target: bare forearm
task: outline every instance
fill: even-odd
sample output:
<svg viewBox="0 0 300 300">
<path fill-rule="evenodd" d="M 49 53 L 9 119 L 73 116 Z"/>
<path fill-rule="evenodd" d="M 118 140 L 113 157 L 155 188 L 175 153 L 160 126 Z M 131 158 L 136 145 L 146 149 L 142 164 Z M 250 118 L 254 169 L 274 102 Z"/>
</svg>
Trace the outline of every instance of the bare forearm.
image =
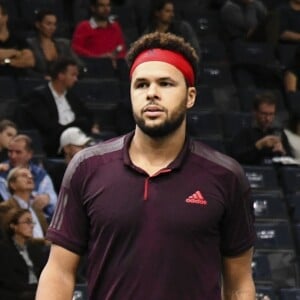
<svg viewBox="0 0 300 300">
<path fill-rule="evenodd" d="M 228 292 L 224 292 L 222 299 L 223 300 L 256 300 L 255 291 L 254 285 L 251 289 L 250 287 L 247 289 L 234 291 Z"/>
<path fill-rule="evenodd" d="M 11 59 L 11 65 L 14 67 L 20 68 L 33 67 L 35 63 L 34 57 L 31 51 L 29 50 L 24 50 L 22 51 L 21 51 L 20 55 L 17 56 Z"/>
<path fill-rule="evenodd" d="M 53 300 L 51 299 L 60 300 L 71 300 L 73 296 L 73 292 L 75 283 L 75 278 L 72 276 L 68 276 L 65 274 L 60 274 L 57 272 L 46 266 L 42 273 L 40 277 L 36 298 L 36 300 Z"/>
<path fill-rule="evenodd" d="M 295 32 L 291 31 L 284 31 L 281 35 L 281 37 L 280 35 L 281 40 L 293 41 L 298 42 L 300 41 L 300 33 Z"/>
<path fill-rule="evenodd" d="M 14 49 L 0 49 L 0 61 L 4 60 L 6 58 L 10 58 L 14 57 L 17 53 L 18 51 Z"/>
</svg>

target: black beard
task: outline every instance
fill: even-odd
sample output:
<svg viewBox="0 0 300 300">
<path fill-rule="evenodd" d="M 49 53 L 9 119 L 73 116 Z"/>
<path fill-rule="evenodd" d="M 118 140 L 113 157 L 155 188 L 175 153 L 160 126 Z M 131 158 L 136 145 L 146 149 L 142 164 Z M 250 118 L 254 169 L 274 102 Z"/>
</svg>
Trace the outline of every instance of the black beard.
<svg viewBox="0 0 300 300">
<path fill-rule="evenodd" d="M 137 126 L 141 129 L 142 132 L 149 136 L 153 138 L 162 138 L 167 136 L 176 131 L 182 124 L 185 118 L 185 113 L 183 112 L 178 115 L 174 118 L 170 120 L 168 120 L 164 123 L 158 126 L 155 126 L 151 127 L 146 125 L 144 119 L 143 119 L 139 117 L 134 114 L 134 118 Z"/>
</svg>

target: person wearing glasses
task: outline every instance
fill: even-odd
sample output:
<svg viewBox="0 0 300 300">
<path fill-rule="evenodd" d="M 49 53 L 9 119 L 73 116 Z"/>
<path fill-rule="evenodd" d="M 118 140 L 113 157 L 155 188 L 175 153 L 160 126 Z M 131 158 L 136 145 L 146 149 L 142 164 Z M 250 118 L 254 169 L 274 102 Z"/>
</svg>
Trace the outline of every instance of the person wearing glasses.
<svg viewBox="0 0 300 300">
<path fill-rule="evenodd" d="M 29 209 L 19 209 L 12 209 L 7 215 L 5 219 L 5 237 L 0 243 L 0 299 L 13 300 L 33 300 L 34 298 L 38 279 L 48 257 L 48 247 L 44 241 L 45 240 L 37 240 L 33 239 L 33 234 L 35 222 Z"/>
<path fill-rule="evenodd" d="M 281 140 L 282 128 L 275 127 L 274 122 L 276 114 L 276 100 L 273 94 L 268 92 L 264 92 L 256 96 L 254 100 L 253 107 L 254 123 L 252 127 L 247 127 L 243 128 L 234 136 L 230 146 L 231 155 L 242 164 L 258 165 L 263 164 L 269 164 L 272 162 L 272 158 L 278 156 L 284 156 L 289 154 L 284 147 Z"/>
<path fill-rule="evenodd" d="M 11 209 L 16 209 L 20 208 L 27 209 L 31 212 L 33 219 L 35 223 L 33 227 L 33 237 L 38 238 L 44 238 L 48 225 L 48 223 L 44 214 L 42 208 L 36 205 L 33 199 L 32 193 L 34 189 L 34 181 L 33 176 L 31 172 L 28 168 L 21 167 L 17 167 L 12 169 L 8 174 L 7 180 L 8 188 L 12 196 L 9 200 L 5 201 L 0 204 L 0 219 L 2 224 L 2 228 L 5 227 L 3 223 L 6 215 L 10 212 Z"/>
</svg>

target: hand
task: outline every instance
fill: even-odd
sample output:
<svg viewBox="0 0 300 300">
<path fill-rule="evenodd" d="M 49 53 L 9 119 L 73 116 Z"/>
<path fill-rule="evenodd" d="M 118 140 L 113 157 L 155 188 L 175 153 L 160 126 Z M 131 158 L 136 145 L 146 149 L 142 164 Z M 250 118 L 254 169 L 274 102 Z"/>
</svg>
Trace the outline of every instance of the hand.
<svg viewBox="0 0 300 300">
<path fill-rule="evenodd" d="M 281 141 L 277 143 L 273 146 L 272 151 L 275 152 L 279 153 L 283 155 L 287 154 L 286 153 L 286 152 L 281 142 Z"/>
<path fill-rule="evenodd" d="M 281 143 L 280 138 L 274 135 L 268 135 L 259 140 L 255 143 L 255 147 L 259 150 L 262 150 L 264 148 L 273 148 L 277 143 Z"/>
<path fill-rule="evenodd" d="M 50 198 L 48 194 L 38 194 L 34 196 L 34 198 L 33 207 L 39 210 L 43 210 L 43 208 L 49 204 L 50 200 Z"/>
<path fill-rule="evenodd" d="M 9 170 L 9 164 L 5 163 L 0 163 L 0 172 L 5 172 Z"/>
</svg>

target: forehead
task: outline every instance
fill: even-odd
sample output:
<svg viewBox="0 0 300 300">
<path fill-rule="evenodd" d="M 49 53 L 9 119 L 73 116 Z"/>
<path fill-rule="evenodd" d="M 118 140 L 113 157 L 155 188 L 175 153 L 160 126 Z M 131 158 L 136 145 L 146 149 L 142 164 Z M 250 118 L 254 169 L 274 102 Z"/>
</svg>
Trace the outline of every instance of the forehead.
<svg viewBox="0 0 300 300">
<path fill-rule="evenodd" d="M 142 78 L 145 79 L 160 78 L 164 78 L 168 77 L 173 79 L 180 80 L 180 79 L 184 80 L 184 77 L 181 71 L 180 72 L 177 68 L 170 64 L 165 62 L 155 61 L 148 61 L 150 62 L 146 62 L 142 63 L 136 67 L 132 75 L 132 79 L 135 80 Z"/>
<path fill-rule="evenodd" d="M 11 141 L 10 145 L 9 143 L 9 148 L 20 149 L 25 149 L 26 144 L 25 141 L 21 140 L 17 140 L 19 141 Z"/>
<path fill-rule="evenodd" d="M 31 173 L 29 169 L 23 168 L 22 169 L 18 169 L 15 174 L 16 176 L 23 175 L 31 175 Z"/>
<path fill-rule="evenodd" d="M 265 103 L 261 103 L 258 108 L 259 111 L 275 111 L 276 107 L 274 104 Z"/>
<path fill-rule="evenodd" d="M 102 5 L 100 6 L 109 5 L 110 4 L 110 0 L 97 0 L 96 3 L 97 6 Z"/>
<path fill-rule="evenodd" d="M 44 16 L 42 20 L 43 21 L 51 22 L 56 21 L 56 16 L 53 14 L 48 14 Z"/>
</svg>

